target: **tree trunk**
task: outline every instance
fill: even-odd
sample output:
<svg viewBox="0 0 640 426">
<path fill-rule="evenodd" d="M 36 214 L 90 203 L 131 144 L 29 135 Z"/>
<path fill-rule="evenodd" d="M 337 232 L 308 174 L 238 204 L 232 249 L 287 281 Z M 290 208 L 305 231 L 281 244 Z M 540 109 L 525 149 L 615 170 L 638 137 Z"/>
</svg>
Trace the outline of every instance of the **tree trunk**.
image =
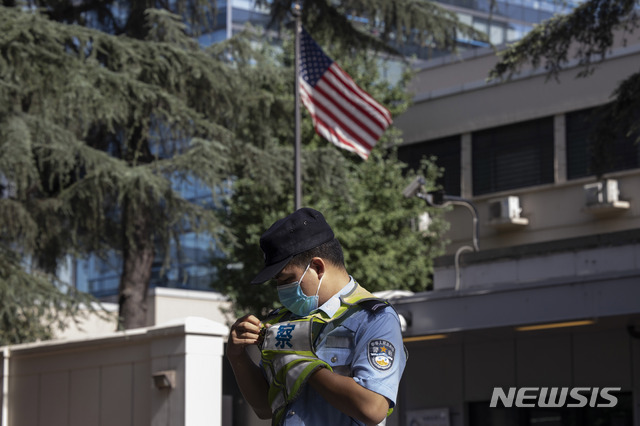
<svg viewBox="0 0 640 426">
<path fill-rule="evenodd" d="M 153 233 L 148 218 L 148 207 L 138 205 L 136 209 L 131 208 L 131 203 L 125 201 L 123 208 L 124 215 L 123 220 L 123 229 L 132 229 L 131 235 L 124 235 L 123 250 L 123 268 L 120 281 L 119 296 L 119 329 L 129 329 L 147 326 L 147 292 L 150 282 L 152 266 L 155 256 Z"/>
</svg>

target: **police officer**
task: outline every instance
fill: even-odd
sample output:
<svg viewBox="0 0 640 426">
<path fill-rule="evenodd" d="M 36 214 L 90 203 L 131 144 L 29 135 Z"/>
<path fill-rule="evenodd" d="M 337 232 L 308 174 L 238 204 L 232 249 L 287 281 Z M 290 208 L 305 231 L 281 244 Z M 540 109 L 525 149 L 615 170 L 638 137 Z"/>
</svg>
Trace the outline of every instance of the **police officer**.
<svg viewBox="0 0 640 426">
<path fill-rule="evenodd" d="M 231 328 L 227 348 L 227 355 L 242 393 L 257 415 L 262 419 L 272 418 L 272 424 L 301 425 L 366 425 L 382 423 L 395 405 L 398 386 L 406 361 L 399 319 L 393 308 L 364 289 L 350 276 L 345 268 L 342 250 L 332 230 L 321 213 L 310 208 L 302 208 L 273 224 L 261 237 L 260 245 L 265 257 L 264 267 L 251 284 L 259 284 L 274 278 L 283 308 L 274 311 L 263 321 L 253 315 L 247 315 L 237 320 Z M 249 345 L 258 345 L 261 350 L 261 361 L 258 366 L 250 358 L 246 350 Z"/>
</svg>

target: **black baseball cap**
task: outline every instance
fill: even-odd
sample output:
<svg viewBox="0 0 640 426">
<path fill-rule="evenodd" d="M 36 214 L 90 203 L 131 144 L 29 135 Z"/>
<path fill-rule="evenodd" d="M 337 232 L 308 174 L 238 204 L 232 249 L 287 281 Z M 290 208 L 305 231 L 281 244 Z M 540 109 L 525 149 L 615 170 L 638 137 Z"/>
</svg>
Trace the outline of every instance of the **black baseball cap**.
<svg viewBox="0 0 640 426">
<path fill-rule="evenodd" d="M 264 267 L 251 282 L 251 284 L 259 284 L 268 281 L 280 272 L 294 256 L 321 245 L 335 238 L 333 231 L 320 212 L 310 208 L 302 208 L 287 216 L 275 222 L 260 238 L 260 246 L 264 255 Z"/>
</svg>

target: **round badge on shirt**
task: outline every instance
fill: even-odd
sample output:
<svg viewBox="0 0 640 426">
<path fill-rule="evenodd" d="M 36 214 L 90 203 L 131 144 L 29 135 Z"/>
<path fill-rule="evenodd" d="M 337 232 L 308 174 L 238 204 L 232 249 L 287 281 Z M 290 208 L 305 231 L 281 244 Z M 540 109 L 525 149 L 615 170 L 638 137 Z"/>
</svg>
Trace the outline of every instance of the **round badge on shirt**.
<svg viewBox="0 0 640 426">
<path fill-rule="evenodd" d="M 395 347 L 387 340 L 376 339 L 369 342 L 368 349 L 368 358 L 371 365 L 376 369 L 380 371 L 384 371 L 390 369 L 393 364 L 395 356 Z"/>
</svg>

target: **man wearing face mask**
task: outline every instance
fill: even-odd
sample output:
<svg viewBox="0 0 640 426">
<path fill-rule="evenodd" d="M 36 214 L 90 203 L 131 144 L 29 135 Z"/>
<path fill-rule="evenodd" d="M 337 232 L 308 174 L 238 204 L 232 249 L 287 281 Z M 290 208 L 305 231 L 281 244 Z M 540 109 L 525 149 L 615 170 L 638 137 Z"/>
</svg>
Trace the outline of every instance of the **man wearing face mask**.
<svg viewBox="0 0 640 426">
<path fill-rule="evenodd" d="M 406 361 L 398 316 L 389 304 L 375 297 L 356 282 L 346 271 L 341 246 L 321 213 L 313 209 L 303 208 L 276 222 L 261 236 L 260 245 L 265 257 L 264 267 L 251 283 L 257 285 L 274 278 L 282 308 L 275 311 L 262 321 L 254 315 L 247 315 L 237 320 L 231 328 L 227 348 L 227 355 L 242 393 L 259 418 L 272 418 L 272 425 L 374 425 L 382 423 L 395 405 L 398 386 Z M 258 345 L 261 351 L 261 362 L 257 366 L 245 352 L 249 345 Z"/>
</svg>

